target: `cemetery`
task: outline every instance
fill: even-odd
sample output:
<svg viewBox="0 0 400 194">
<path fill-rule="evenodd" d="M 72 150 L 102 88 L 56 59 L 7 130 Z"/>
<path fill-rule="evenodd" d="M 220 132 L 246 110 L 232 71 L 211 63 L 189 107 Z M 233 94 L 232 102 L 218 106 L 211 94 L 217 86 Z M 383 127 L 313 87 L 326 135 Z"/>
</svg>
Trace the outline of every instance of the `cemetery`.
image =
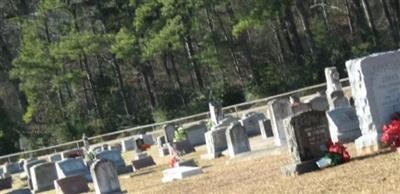
<svg viewBox="0 0 400 194">
<path fill-rule="evenodd" d="M 209 103 L 209 120 L 185 125 L 181 123 L 170 123 L 163 125 L 161 130 L 90 144 L 89 138 L 83 135 L 82 140 L 83 146 L 46 155 L 24 159 L 20 162 L 6 162 L 0 169 L 0 193 L 94 193 L 98 194 L 115 193 L 400 193 L 400 187 L 396 186 L 400 179 L 398 168 L 400 157 L 400 107 L 400 50 L 371 55 L 347 61 L 346 65 L 348 73 L 350 86 L 343 87 L 336 68 L 332 67 L 325 68 L 326 84 L 325 89 L 308 96 L 284 95 L 269 99 L 265 105 L 244 112 L 240 115 L 225 113 L 221 104 L 213 101 Z M 350 102 L 350 98 L 354 99 L 354 107 Z"/>
</svg>

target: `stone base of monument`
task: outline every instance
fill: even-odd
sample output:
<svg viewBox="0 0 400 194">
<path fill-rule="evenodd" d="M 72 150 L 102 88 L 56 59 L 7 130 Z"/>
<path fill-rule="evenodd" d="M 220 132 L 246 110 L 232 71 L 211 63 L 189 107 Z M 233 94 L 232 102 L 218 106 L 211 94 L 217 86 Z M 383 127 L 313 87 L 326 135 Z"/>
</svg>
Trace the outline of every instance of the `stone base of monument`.
<svg viewBox="0 0 400 194">
<path fill-rule="evenodd" d="M 169 169 L 163 171 L 163 175 L 162 182 L 167 183 L 165 182 L 170 182 L 176 180 L 181 180 L 188 177 L 200 174 L 204 173 L 203 172 L 201 168 L 197 167 L 179 166 L 181 167 L 177 167 Z"/>
<path fill-rule="evenodd" d="M 134 172 L 140 169 L 145 168 L 147 167 L 156 165 L 156 164 L 151 156 L 150 156 L 137 160 L 132 161 L 132 168 Z"/>
<path fill-rule="evenodd" d="M 13 188 L 12 187 L 12 177 L 10 176 L 2 178 L 0 180 L 0 190 L 7 189 Z"/>
<path fill-rule="evenodd" d="M 382 148 L 384 147 L 380 141 L 380 135 L 376 133 L 370 133 L 372 134 L 363 135 L 355 140 L 355 144 L 358 156 L 359 155 L 363 155 L 370 154 L 374 153 L 378 151 Z"/>
<path fill-rule="evenodd" d="M 297 164 L 290 164 L 283 167 L 281 167 L 281 172 L 286 176 L 293 176 L 298 175 L 309 172 L 314 171 L 319 169 L 316 163 L 318 161 L 316 158 L 315 160 L 311 160 L 307 161 Z"/>
</svg>

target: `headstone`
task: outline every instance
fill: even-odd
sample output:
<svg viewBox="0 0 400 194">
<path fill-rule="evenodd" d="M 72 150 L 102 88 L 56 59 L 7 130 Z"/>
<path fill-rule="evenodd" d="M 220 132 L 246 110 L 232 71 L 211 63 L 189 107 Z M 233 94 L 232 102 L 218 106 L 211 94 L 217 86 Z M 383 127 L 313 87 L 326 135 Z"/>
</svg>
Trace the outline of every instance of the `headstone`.
<svg viewBox="0 0 400 194">
<path fill-rule="evenodd" d="M 345 96 L 342 90 L 342 86 L 340 80 L 339 74 L 336 68 L 337 67 L 327 67 L 329 68 L 325 68 L 325 74 L 327 85 L 327 87 L 326 94 L 330 110 L 341 107 L 345 107 L 350 106 L 349 102 Z"/>
<path fill-rule="evenodd" d="M 232 117 L 225 117 L 221 122 L 221 123 L 217 125 L 212 127 L 211 130 L 205 133 L 206 144 L 207 150 L 207 154 L 203 156 L 206 159 L 214 159 L 220 156 L 222 152 L 226 149 L 227 149 L 227 144 L 225 132 L 232 122 L 238 122 L 238 120 Z"/>
<path fill-rule="evenodd" d="M 56 163 L 56 167 L 58 178 L 60 179 L 71 176 L 79 175 L 85 177 L 86 180 L 88 181 L 92 181 L 92 177 L 90 176 L 90 172 L 88 167 L 85 164 L 83 159 L 81 158 L 72 158 L 64 160 L 57 162 Z"/>
<path fill-rule="evenodd" d="M 177 167 L 169 169 L 163 171 L 163 177 L 162 182 L 170 182 L 174 180 L 181 180 L 188 177 L 198 175 L 203 173 L 202 169 L 198 167 L 193 167 L 183 166 L 179 166 L 181 167 Z"/>
<path fill-rule="evenodd" d="M 18 163 L 6 163 L 4 166 L 4 173 L 11 174 L 19 173 L 19 172 L 23 171 L 23 170 Z"/>
<path fill-rule="evenodd" d="M 349 106 L 348 107 L 344 107 L 336 108 L 327 112 L 327 116 L 329 124 L 330 135 L 333 142 L 337 142 L 346 143 L 352 142 L 357 138 L 361 136 L 361 132 L 359 128 L 359 124 L 355 109 Z"/>
<path fill-rule="evenodd" d="M 140 137 L 139 138 L 143 139 L 144 143 L 150 145 L 154 145 L 155 143 L 155 141 L 153 135 L 149 134 L 142 134 L 138 136 Z"/>
<path fill-rule="evenodd" d="M 238 154 L 251 151 L 250 150 L 250 146 L 248 137 L 245 128 L 238 122 L 234 123 L 232 123 L 228 129 L 226 131 L 226 135 L 228 151 L 230 158 L 234 157 Z"/>
<path fill-rule="evenodd" d="M 195 152 L 195 150 L 194 148 L 187 139 L 177 142 L 174 142 L 172 145 L 175 150 L 177 153 L 177 154 L 181 156 L 187 154 L 194 152 Z"/>
<path fill-rule="evenodd" d="M 4 189 L 8 189 L 12 188 L 12 182 L 13 184 L 12 178 L 11 176 L 7 176 L 5 177 L 1 177 L 0 180 L 0 191 Z"/>
<path fill-rule="evenodd" d="M 54 183 L 53 185 L 54 180 L 57 180 L 57 173 L 54 162 L 47 162 L 45 163 L 37 164 L 30 168 L 30 171 L 32 183 L 32 187 L 34 192 L 40 192 L 50 190 L 54 188 Z"/>
<path fill-rule="evenodd" d="M 32 161 L 27 161 L 24 165 L 24 172 L 27 174 L 28 178 L 29 180 L 31 176 L 30 175 L 30 168 L 35 165 L 38 164 L 47 162 L 44 160 L 30 160 Z"/>
<path fill-rule="evenodd" d="M 389 122 L 394 113 L 400 111 L 400 93 L 398 92 L 400 88 L 400 51 L 388 52 L 375 54 L 362 58 L 351 60 L 346 62 L 346 66 L 347 68 L 357 115 L 359 120 L 362 136 L 355 141 L 356 148 L 359 154 L 378 150 L 381 145 L 379 140 L 383 132 L 383 126 Z"/>
<path fill-rule="evenodd" d="M 83 149 L 79 148 L 77 149 L 68 150 L 63 152 L 62 153 L 62 159 L 73 158 L 77 158 L 81 157 L 84 158 L 84 153 Z"/>
<path fill-rule="evenodd" d="M 193 167 L 197 167 L 198 166 L 195 160 L 194 159 L 191 159 L 187 160 L 180 160 L 176 162 L 174 167 L 185 166 Z"/>
<path fill-rule="evenodd" d="M 90 149 L 90 145 L 89 138 L 85 135 L 87 134 L 83 134 L 82 137 L 82 139 L 84 146 L 85 151 L 88 152 Z"/>
<path fill-rule="evenodd" d="M 247 134 L 250 136 L 260 134 L 260 127 L 259 122 L 260 120 L 264 120 L 266 119 L 263 113 L 251 112 L 246 114 L 245 114 L 239 121 L 245 129 Z"/>
<path fill-rule="evenodd" d="M 263 119 L 258 121 L 261 134 L 261 135 L 263 139 L 267 139 L 268 137 L 272 137 L 273 135 L 271 123 L 272 122 L 268 119 Z"/>
<path fill-rule="evenodd" d="M 121 153 L 115 150 L 105 150 L 107 151 L 103 151 L 96 154 L 95 158 L 98 159 L 106 159 L 112 161 L 120 174 L 121 173 L 127 169 L 124 161 L 121 155 Z"/>
<path fill-rule="evenodd" d="M 288 144 L 288 148 L 291 160 L 291 164 L 288 165 L 282 168 L 282 172 L 286 175 L 292 175 L 299 174 L 311 171 L 317 169 L 316 161 L 322 157 L 327 150 L 326 145 L 329 142 L 330 138 L 329 134 L 328 123 L 325 112 L 321 111 L 308 111 L 306 112 L 298 113 L 286 119 L 285 120 Z"/>
<path fill-rule="evenodd" d="M 151 156 L 147 156 L 147 157 L 132 161 L 132 168 L 134 172 L 140 169 L 145 168 L 147 167 L 156 165 L 156 164 Z"/>
<path fill-rule="evenodd" d="M 205 137 L 204 135 L 207 131 L 207 127 L 205 122 L 200 122 L 200 123 L 186 127 L 185 128 L 186 134 L 189 141 L 191 145 L 196 146 L 205 144 Z"/>
<path fill-rule="evenodd" d="M 317 93 L 316 95 L 304 102 L 307 104 L 308 104 L 311 109 L 317 111 L 327 111 L 329 108 L 328 100 L 327 100 L 326 96 L 321 94 L 322 93 Z"/>
<path fill-rule="evenodd" d="M 166 141 L 165 136 L 161 136 L 157 137 L 157 144 L 159 148 L 163 147 L 166 143 Z"/>
<path fill-rule="evenodd" d="M 175 126 L 171 124 L 166 124 L 168 125 L 164 126 L 164 129 L 166 140 L 168 143 L 172 143 L 175 136 Z"/>
<path fill-rule="evenodd" d="M 169 146 L 166 144 L 164 144 L 164 146 L 160 148 L 159 149 L 159 153 L 161 157 L 164 157 L 170 155 Z"/>
<path fill-rule="evenodd" d="M 220 122 L 224 117 L 221 104 L 215 101 L 211 101 L 213 102 L 209 102 L 210 120 L 211 118 L 212 126 L 214 126 L 220 123 Z"/>
<path fill-rule="evenodd" d="M 291 109 L 289 100 L 285 98 L 281 99 L 272 100 L 272 101 L 268 103 L 269 117 L 270 115 L 272 129 L 274 136 L 274 141 L 276 146 L 279 146 L 286 145 L 286 137 L 284 127 L 283 120 L 291 114 Z"/>
<path fill-rule="evenodd" d="M 93 183 L 95 190 L 96 194 L 107 194 L 122 193 L 119 181 L 118 176 L 117 170 L 113 162 L 108 160 L 96 160 L 92 166 L 91 167 L 90 171 L 93 178 Z"/>
<path fill-rule="evenodd" d="M 148 154 L 145 152 L 138 152 L 140 153 L 136 153 L 135 160 L 144 159 L 142 158 L 148 157 Z"/>
<path fill-rule="evenodd" d="M 60 153 L 55 153 L 51 155 L 50 155 L 48 160 L 52 162 L 55 162 L 63 160 L 62 159 L 62 157 Z"/>
<path fill-rule="evenodd" d="M 131 138 L 121 140 L 122 152 L 126 152 L 128 151 L 135 150 L 136 148 L 136 143 L 134 139 L 134 138 L 131 137 Z"/>
<path fill-rule="evenodd" d="M 122 151 L 122 145 L 119 143 L 114 143 L 110 145 L 110 149 L 108 150 L 113 150 L 121 153 Z"/>
<path fill-rule="evenodd" d="M 83 177 L 78 175 L 76 176 L 71 176 L 60 179 L 54 181 L 54 186 L 57 194 L 69 194 L 82 193 L 86 193 L 90 191 L 87 180 Z"/>
</svg>

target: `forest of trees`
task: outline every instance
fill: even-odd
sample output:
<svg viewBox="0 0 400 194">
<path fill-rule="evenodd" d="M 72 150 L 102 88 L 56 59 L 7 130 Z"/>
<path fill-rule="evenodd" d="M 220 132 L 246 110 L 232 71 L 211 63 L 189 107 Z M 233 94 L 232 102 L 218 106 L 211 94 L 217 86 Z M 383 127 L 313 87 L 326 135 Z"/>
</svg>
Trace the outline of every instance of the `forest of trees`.
<svg viewBox="0 0 400 194">
<path fill-rule="evenodd" d="M 18 150 L 18 139 L 22 136 L 29 137 L 32 148 L 78 139 L 83 132 L 89 136 L 117 130 L 123 127 L 141 125 L 206 111 L 208 100 L 220 100 L 224 106 L 271 95 L 325 81 L 323 69 L 328 66 L 337 66 L 342 76 L 346 75 L 344 64 L 347 59 L 375 52 L 397 49 L 400 42 L 399 26 L 400 18 L 400 0 L 160 0 L 0 0 L 0 75 L 5 77 L 17 91 L 14 99 L 0 99 L 0 155 Z M 12 100 L 18 101 L 24 113 L 17 119 L 10 119 L 9 113 L 2 106 Z"/>
</svg>

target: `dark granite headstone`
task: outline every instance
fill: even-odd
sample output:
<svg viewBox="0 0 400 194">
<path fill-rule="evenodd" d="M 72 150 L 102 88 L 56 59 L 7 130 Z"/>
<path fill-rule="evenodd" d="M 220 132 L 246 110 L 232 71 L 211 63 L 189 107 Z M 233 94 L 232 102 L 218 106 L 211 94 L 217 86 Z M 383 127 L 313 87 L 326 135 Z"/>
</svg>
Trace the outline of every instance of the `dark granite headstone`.
<svg viewBox="0 0 400 194">
<path fill-rule="evenodd" d="M 54 181 L 54 183 L 57 193 L 63 193 L 67 194 L 78 193 L 85 193 L 90 191 L 88 186 L 88 182 L 84 177 L 79 175 L 74 175 L 76 176 L 71 176 L 67 177 Z"/>
<path fill-rule="evenodd" d="M 307 172 L 318 169 L 318 168 L 315 162 L 323 156 L 327 150 L 326 145 L 330 138 L 328 122 L 326 116 L 325 112 L 321 111 L 309 111 L 305 112 L 301 112 L 290 117 L 285 120 L 286 131 L 287 135 L 288 145 L 291 161 L 292 163 L 282 168 L 282 172 L 286 175 L 292 175 L 299 174 Z"/>
<path fill-rule="evenodd" d="M 195 150 L 194 148 L 187 139 L 182 141 L 176 142 L 175 143 L 174 141 L 173 146 L 178 155 L 183 155 L 188 154 L 196 151 Z"/>
<path fill-rule="evenodd" d="M 0 179 L 0 190 L 7 189 L 13 188 L 12 187 L 12 177 L 10 176 L 3 178 Z"/>
<path fill-rule="evenodd" d="M 151 166 L 156 165 L 156 164 L 151 156 L 150 156 L 140 159 L 132 161 L 132 165 L 133 171 L 139 170 L 139 169 Z"/>
</svg>

